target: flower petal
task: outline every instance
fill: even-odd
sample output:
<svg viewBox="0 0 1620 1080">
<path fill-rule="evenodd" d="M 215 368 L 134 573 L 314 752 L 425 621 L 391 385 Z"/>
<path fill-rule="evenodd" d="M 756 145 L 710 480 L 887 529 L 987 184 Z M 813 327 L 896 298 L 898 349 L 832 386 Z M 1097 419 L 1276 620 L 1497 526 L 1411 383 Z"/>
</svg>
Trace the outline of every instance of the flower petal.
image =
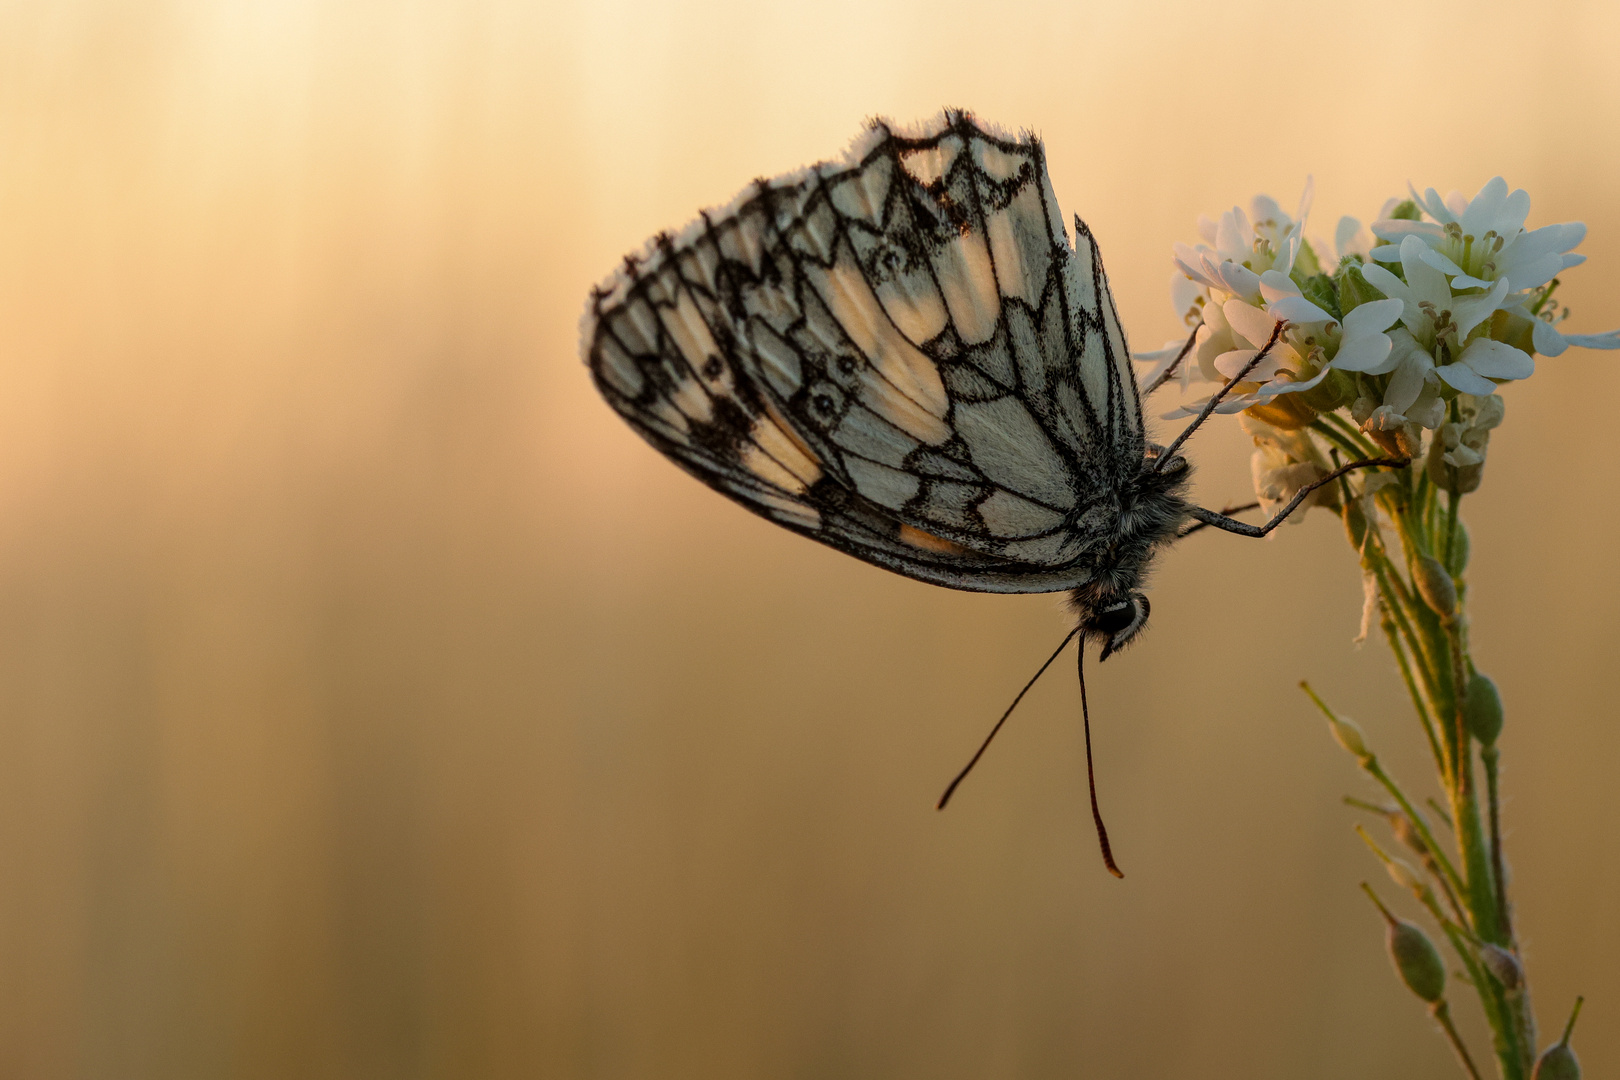
<svg viewBox="0 0 1620 1080">
<path fill-rule="evenodd" d="M 1314 201 L 1314 175 L 1308 175 L 1305 184 L 1295 215 L 1296 228 L 1302 228 L 1307 220 Z"/>
<path fill-rule="evenodd" d="M 1572 250 L 1584 240 L 1588 227 L 1582 222 L 1567 222 L 1548 225 L 1525 233 L 1512 240 L 1512 247 L 1503 252 L 1504 257 L 1529 260 L 1553 253 L 1564 253 Z"/>
<path fill-rule="evenodd" d="M 1334 321 L 1331 314 L 1301 296 L 1286 296 L 1267 305 L 1268 312 L 1277 318 L 1286 320 L 1291 323 L 1310 323 Z"/>
<path fill-rule="evenodd" d="M 1411 292 L 1407 285 L 1390 271 L 1375 265 L 1363 265 L 1362 270 L 1363 278 L 1372 286 L 1382 292 L 1388 297 L 1405 301 L 1411 299 Z"/>
<path fill-rule="evenodd" d="M 1434 188 L 1428 188 L 1422 196 L 1418 195 L 1414 186 L 1409 182 L 1409 189 L 1412 199 L 1419 204 L 1430 217 L 1443 224 L 1452 222 L 1456 220 Z"/>
<path fill-rule="evenodd" d="M 1565 344 L 1584 348 L 1608 350 L 1620 349 L 1620 329 L 1600 334 L 1592 335 L 1562 335 L 1562 339 Z"/>
<path fill-rule="evenodd" d="M 1227 380 L 1235 378 L 1258 353 L 1259 349 L 1240 349 L 1226 352 L 1217 357 L 1214 362 L 1215 369 Z M 1256 379 L 1269 377 L 1269 375 L 1260 375 L 1258 367 L 1254 372 L 1249 373 L 1251 378 Z M 1261 367 L 1267 366 L 1264 362 Z"/>
<path fill-rule="evenodd" d="M 1389 337 L 1382 333 L 1371 333 L 1352 338 L 1347 336 L 1332 361 L 1332 366 L 1340 370 L 1382 374 L 1394 369 L 1395 364 L 1388 363 L 1392 350 L 1392 343 Z"/>
<path fill-rule="evenodd" d="M 1373 222 L 1371 229 L 1375 236 L 1397 243 L 1407 235 L 1416 235 L 1439 241 L 1443 240 L 1444 234 L 1442 227 L 1431 222 L 1427 222 L 1404 219 L 1380 219 Z"/>
<path fill-rule="evenodd" d="M 1436 373 L 1450 385 L 1463 392 L 1483 396 L 1494 392 L 1495 384 L 1477 374 L 1469 367 L 1460 363 L 1454 363 L 1435 368 Z"/>
<path fill-rule="evenodd" d="M 1364 303 L 1351 310 L 1344 318 L 1343 322 L 1346 338 L 1385 330 L 1400 318 L 1404 305 L 1401 299 L 1390 298 Z"/>
<path fill-rule="evenodd" d="M 1384 403 L 1404 415 L 1418 398 L 1424 387 L 1426 376 L 1434 368 L 1432 357 L 1419 347 L 1407 347 L 1386 389 Z M 1408 335 L 1405 340 L 1411 341 Z"/>
<path fill-rule="evenodd" d="M 1221 216 L 1217 228 L 1216 250 L 1227 259 L 1240 259 L 1249 257 L 1254 249 L 1255 234 L 1241 208 L 1234 207 L 1231 211 Z"/>
<path fill-rule="evenodd" d="M 1490 378 L 1516 380 L 1530 377 L 1534 371 L 1534 361 L 1528 354 L 1503 342 L 1481 337 L 1469 344 L 1458 358 L 1458 363 L 1466 365 L 1478 374 Z"/>
<path fill-rule="evenodd" d="M 1432 249 L 1427 249 L 1419 254 L 1424 262 L 1448 275 L 1463 276 L 1465 272 L 1450 259 L 1439 252 Z"/>
<path fill-rule="evenodd" d="M 1555 329 L 1551 324 L 1540 318 L 1533 318 L 1532 323 L 1532 340 L 1536 352 L 1546 357 L 1555 357 L 1562 354 L 1568 347 L 1568 343 L 1562 334 Z"/>
<path fill-rule="evenodd" d="M 1284 394 L 1309 390 L 1319 384 L 1329 373 L 1333 368 L 1325 364 L 1322 369 L 1311 379 L 1301 382 L 1290 382 L 1279 380 L 1270 382 L 1263 386 L 1256 392 L 1261 399 L 1268 399 Z"/>
<path fill-rule="evenodd" d="M 1260 289 L 1262 297 L 1268 301 L 1274 301 L 1286 296 L 1293 296 L 1297 297 L 1302 295 L 1299 286 L 1295 284 L 1286 272 L 1271 268 L 1260 275 Z"/>
<path fill-rule="evenodd" d="M 1486 183 L 1468 204 L 1461 216 L 1460 224 L 1465 235 L 1470 235 L 1477 239 L 1483 237 L 1487 231 L 1497 230 L 1497 222 L 1508 197 L 1508 188 L 1504 177 L 1496 176 Z"/>
<path fill-rule="evenodd" d="M 1223 261 L 1219 267 L 1219 273 L 1223 283 L 1221 287 L 1246 300 L 1259 298 L 1259 276 L 1246 267 L 1231 261 Z"/>
<path fill-rule="evenodd" d="M 1429 249 L 1418 236 L 1409 235 L 1401 241 L 1401 261 L 1406 281 L 1414 299 L 1419 302 L 1428 301 L 1438 309 L 1450 306 L 1451 294 L 1449 284 L 1442 273 L 1423 261 L 1421 254 Z M 1412 314 L 1409 309 L 1406 318 L 1410 319 Z"/>
<path fill-rule="evenodd" d="M 1508 282 L 1506 278 L 1497 280 L 1488 293 L 1456 298 L 1451 306 L 1459 340 L 1464 340 L 1472 330 L 1499 306 L 1508 293 Z"/>
<path fill-rule="evenodd" d="M 1391 244 L 1373 247 L 1368 254 L 1371 259 L 1377 262 L 1398 262 L 1400 257 L 1400 250 L 1398 245 Z"/>
<path fill-rule="evenodd" d="M 1227 320 L 1235 332 L 1245 338 L 1256 348 L 1263 347 L 1274 331 L 1278 320 L 1263 310 L 1239 300 L 1233 299 L 1221 306 Z"/>
<path fill-rule="evenodd" d="M 1516 292 L 1538 287 L 1545 284 L 1553 278 L 1562 267 L 1562 256 L 1556 252 L 1529 260 L 1514 260 L 1510 263 L 1511 269 L 1506 272 L 1504 276 L 1510 283 L 1512 290 Z"/>
<path fill-rule="evenodd" d="M 1174 310 L 1179 314 L 1185 317 L 1193 310 L 1203 291 L 1196 282 L 1183 272 L 1173 274 L 1170 285 L 1171 299 Z"/>
</svg>

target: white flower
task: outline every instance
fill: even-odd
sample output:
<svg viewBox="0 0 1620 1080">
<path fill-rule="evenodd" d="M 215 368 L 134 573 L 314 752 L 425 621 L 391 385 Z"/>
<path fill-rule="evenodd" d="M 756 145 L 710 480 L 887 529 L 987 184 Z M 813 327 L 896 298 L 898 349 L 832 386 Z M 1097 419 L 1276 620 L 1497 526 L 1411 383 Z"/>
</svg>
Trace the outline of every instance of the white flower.
<svg viewBox="0 0 1620 1080">
<path fill-rule="evenodd" d="M 1388 362 L 1392 352 L 1392 338 L 1384 332 L 1400 317 L 1403 309 L 1402 300 L 1384 299 L 1363 304 L 1353 309 L 1344 317 L 1337 351 L 1313 378 L 1298 383 L 1273 382 L 1257 391 L 1262 396 L 1272 396 L 1311 389 L 1321 382 L 1331 369 L 1381 374 L 1394 369 L 1394 363 Z"/>
<path fill-rule="evenodd" d="M 1507 380 L 1527 378 L 1535 370 L 1530 355 L 1484 335 L 1487 320 L 1501 304 L 1510 287 L 1507 278 L 1498 278 L 1486 291 L 1455 296 L 1444 272 L 1425 257 L 1433 252 L 1418 235 L 1408 234 L 1399 243 L 1400 261 L 1406 278 L 1405 282 L 1383 267 L 1369 264 L 1362 269 L 1364 279 L 1387 296 L 1403 301 L 1401 320 L 1419 350 L 1423 351 L 1436 374 L 1459 391 L 1484 396 L 1495 391 L 1491 378 Z M 1411 359 L 1415 370 L 1422 360 L 1405 352 L 1396 361 Z"/>
<path fill-rule="evenodd" d="M 1548 320 L 1534 318 L 1526 307 L 1532 292 L 1548 284 L 1560 272 L 1586 261 L 1584 256 L 1572 253 L 1585 237 L 1587 227 L 1579 221 L 1555 224 L 1528 231 L 1523 228 L 1530 209 L 1530 197 L 1523 189 L 1510 190 L 1501 176 L 1491 179 L 1471 200 L 1454 191 L 1443 200 L 1432 187 L 1421 196 L 1412 188 L 1412 198 L 1433 221 L 1382 218 L 1372 224 L 1373 233 L 1389 242 L 1370 251 L 1372 260 L 1409 266 L 1408 241 L 1417 241 L 1420 261 L 1447 278 L 1453 292 L 1483 289 L 1496 299 L 1491 307 L 1533 319 L 1533 346 L 1545 356 L 1558 356 L 1570 345 L 1600 349 L 1620 349 L 1620 331 L 1594 335 L 1562 335 Z M 1493 360 L 1477 356 L 1463 363 L 1466 370 L 1453 369 L 1456 379 L 1443 375 L 1451 385 L 1474 394 L 1484 394 L 1483 381 L 1469 376 L 1523 378 L 1493 375 L 1488 369 L 1518 362 L 1495 349 Z"/>
</svg>

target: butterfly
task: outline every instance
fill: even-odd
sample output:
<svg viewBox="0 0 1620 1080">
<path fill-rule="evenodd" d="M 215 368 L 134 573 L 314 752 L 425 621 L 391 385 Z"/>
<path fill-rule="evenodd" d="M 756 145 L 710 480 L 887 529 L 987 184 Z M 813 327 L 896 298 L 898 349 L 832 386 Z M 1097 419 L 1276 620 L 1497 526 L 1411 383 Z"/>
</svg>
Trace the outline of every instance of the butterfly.
<svg viewBox="0 0 1620 1080">
<path fill-rule="evenodd" d="M 874 119 L 841 158 L 751 185 L 724 208 L 706 211 L 679 233 L 660 233 L 591 293 L 580 329 L 583 357 L 603 398 L 649 443 L 703 482 L 777 524 L 888 570 L 950 588 L 999 593 L 1067 592 L 1078 623 L 1067 639 L 1100 640 L 1102 659 L 1133 641 L 1147 623 L 1150 606 L 1141 584 L 1156 551 L 1203 524 L 1262 536 L 1310 491 L 1262 527 L 1189 504 L 1189 463 L 1175 451 L 1222 395 L 1168 448 L 1148 441 L 1139 387 L 1093 234 L 1077 215 L 1067 235 L 1038 136 L 1005 132 L 954 109 L 912 128 Z M 1109 869 L 1117 874 L 1095 806 L 1093 810 Z"/>
</svg>

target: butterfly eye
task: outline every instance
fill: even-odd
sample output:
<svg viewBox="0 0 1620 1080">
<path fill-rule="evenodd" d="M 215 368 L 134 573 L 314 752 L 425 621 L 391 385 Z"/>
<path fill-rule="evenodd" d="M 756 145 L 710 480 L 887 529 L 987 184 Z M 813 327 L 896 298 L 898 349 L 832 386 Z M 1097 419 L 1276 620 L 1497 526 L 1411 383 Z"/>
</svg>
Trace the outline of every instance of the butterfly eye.
<svg viewBox="0 0 1620 1080">
<path fill-rule="evenodd" d="M 1094 617 L 1091 623 L 1092 628 L 1111 637 L 1128 627 L 1136 618 L 1136 610 L 1133 602 L 1127 599 L 1100 610 Z"/>
<path fill-rule="evenodd" d="M 1146 597 L 1139 593 L 1132 593 L 1127 599 L 1108 606 L 1097 612 L 1088 624 L 1088 628 L 1108 636 L 1099 659 L 1104 659 L 1128 643 L 1144 626 L 1149 614 L 1150 606 Z"/>
</svg>

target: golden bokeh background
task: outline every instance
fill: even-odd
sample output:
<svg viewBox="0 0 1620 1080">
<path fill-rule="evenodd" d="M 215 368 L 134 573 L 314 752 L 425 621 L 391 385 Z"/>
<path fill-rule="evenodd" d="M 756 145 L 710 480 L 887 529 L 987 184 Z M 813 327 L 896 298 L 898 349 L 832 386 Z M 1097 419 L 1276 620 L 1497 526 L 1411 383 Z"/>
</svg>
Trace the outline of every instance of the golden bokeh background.
<svg viewBox="0 0 1620 1080">
<path fill-rule="evenodd" d="M 595 398 L 574 341 L 586 289 L 647 236 L 765 176 L 838 152 L 870 113 L 916 120 L 952 103 L 1045 134 L 1058 197 L 1099 236 L 1129 333 L 1143 347 L 1174 335 L 1167 252 L 1196 221 L 1267 190 L 1291 207 L 1308 173 L 1318 178 L 1314 234 L 1417 183 L 1472 191 L 1497 172 L 1533 193 L 1532 224 L 1583 218 L 1591 264 L 1566 276 L 1576 331 L 1620 327 L 1620 69 L 1612 61 L 1620 10 L 1607 3 L 968 3 L 961 0 L 747 4 L 733 0 L 58 0 L 0 5 L 0 1076 L 22 1078 L 1407 1077 L 1455 1075 L 1448 1050 L 1382 955 L 1382 925 L 1355 884 L 1380 879 L 1338 799 L 1367 787 L 1294 686 L 1304 676 L 1357 719 L 1395 772 L 1419 787 L 1427 765 L 1386 652 L 1352 645 L 1362 594 L 1337 524 L 1320 516 L 1265 543 L 1204 533 L 1161 560 L 1152 635 L 1090 680 L 1103 803 L 1127 879 L 1102 873 L 1086 809 L 1075 686 L 1064 667 L 1036 689 L 948 814 L 931 810 L 940 787 L 1067 625 L 1054 598 L 960 595 L 889 575 L 768 525 L 690 480 L 642 443 Z M 1612 695 L 1620 601 L 1613 444 L 1616 355 L 1570 351 L 1511 389 L 1483 490 L 1469 500 L 1476 655 L 1505 693 L 1509 855 L 1544 1029 L 1587 994 L 1577 1045 L 1593 1077 L 1620 1070 L 1620 732 Z M 1248 489 L 1245 440 L 1228 420 L 1191 444 L 1210 504 Z M 1477 1053 L 1489 1056 L 1466 986 L 1453 986 Z"/>
</svg>

